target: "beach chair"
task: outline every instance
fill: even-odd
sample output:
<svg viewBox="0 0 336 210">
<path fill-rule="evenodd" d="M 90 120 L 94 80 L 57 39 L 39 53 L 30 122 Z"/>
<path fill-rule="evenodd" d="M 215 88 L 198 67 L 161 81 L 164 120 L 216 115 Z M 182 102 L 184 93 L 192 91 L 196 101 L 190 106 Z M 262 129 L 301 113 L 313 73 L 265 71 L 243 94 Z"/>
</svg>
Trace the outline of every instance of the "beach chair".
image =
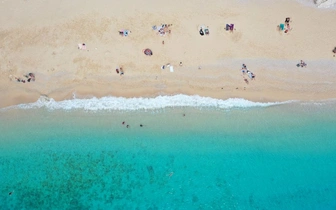
<svg viewBox="0 0 336 210">
<path fill-rule="evenodd" d="M 280 31 L 283 31 L 285 28 L 285 24 L 281 23 L 279 26 Z"/>
</svg>

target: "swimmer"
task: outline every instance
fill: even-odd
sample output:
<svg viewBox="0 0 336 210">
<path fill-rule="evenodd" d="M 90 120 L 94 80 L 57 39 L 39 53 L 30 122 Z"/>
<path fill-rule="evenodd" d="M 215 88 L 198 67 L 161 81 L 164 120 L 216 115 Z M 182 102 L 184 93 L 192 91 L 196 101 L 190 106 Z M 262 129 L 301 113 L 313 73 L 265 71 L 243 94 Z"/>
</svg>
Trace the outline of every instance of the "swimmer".
<svg viewBox="0 0 336 210">
<path fill-rule="evenodd" d="M 122 124 L 123 126 L 125 123 L 125 121 L 123 121 Z"/>
<path fill-rule="evenodd" d="M 141 125 L 140 123 L 140 127 L 143 127 L 142 123 Z"/>
<path fill-rule="evenodd" d="M 171 177 L 174 175 L 174 172 L 171 172 L 166 176 Z"/>
<path fill-rule="evenodd" d="M 129 125 L 125 126 L 128 128 L 129 128 Z"/>
<path fill-rule="evenodd" d="M 187 115 L 183 114 L 183 118 L 184 117 Z"/>
</svg>

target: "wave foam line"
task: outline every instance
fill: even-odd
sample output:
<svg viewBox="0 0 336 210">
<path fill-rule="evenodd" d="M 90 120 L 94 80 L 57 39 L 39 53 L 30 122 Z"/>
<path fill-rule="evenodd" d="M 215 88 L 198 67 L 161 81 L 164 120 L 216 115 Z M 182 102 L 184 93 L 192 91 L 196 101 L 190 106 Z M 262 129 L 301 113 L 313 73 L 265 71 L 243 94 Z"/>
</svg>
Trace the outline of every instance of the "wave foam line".
<svg viewBox="0 0 336 210">
<path fill-rule="evenodd" d="M 52 110 L 68 110 L 79 109 L 91 111 L 106 110 L 149 110 L 173 107 L 185 107 L 208 108 L 218 108 L 223 109 L 238 108 L 261 107 L 265 107 L 288 103 L 292 101 L 282 102 L 269 102 L 265 103 L 259 102 L 254 102 L 238 98 L 231 98 L 226 100 L 216 99 L 208 97 L 202 97 L 197 95 L 193 96 L 184 95 L 180 94 L 181 95 L 167 96 L 160 96 L 153 98 L 136 98 L 110 97 L 83 99 L 75 99 L 60 101 L 55 101 L 54 99 L 42 96 L 34 103 L 22 104 L 13 107 L 23 109 L 45 108 Z"/>
<path fill-rule="evenodd" d="M 318 8 L 330 8 L 335 6 L 336 4 L 336 0 L 314 0 L 314 1 Z"/>
</svg>

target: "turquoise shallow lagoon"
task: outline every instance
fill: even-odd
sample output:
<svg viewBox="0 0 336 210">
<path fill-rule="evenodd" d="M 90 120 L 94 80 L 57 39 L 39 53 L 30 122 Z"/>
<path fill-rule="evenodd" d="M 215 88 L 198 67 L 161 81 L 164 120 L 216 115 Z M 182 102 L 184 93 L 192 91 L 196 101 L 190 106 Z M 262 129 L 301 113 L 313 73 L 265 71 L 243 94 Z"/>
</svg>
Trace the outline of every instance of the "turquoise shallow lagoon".
<svg viewBox="0 0 336 210">
<path fill-rule="evenodd" d="M 168 108 L 151 111 L 100 111 L 94 112 L 79 110 L 66 111 L 62 110 L 32 109 L 5 109 L 0 111 L 0 209 L 201 209 L 336 209 L 336 102 L 310 103 L 297 103 L 258 108 L 220 109 Z M 121 125 L 124 120 L 129 126 Z"/>
</svg>

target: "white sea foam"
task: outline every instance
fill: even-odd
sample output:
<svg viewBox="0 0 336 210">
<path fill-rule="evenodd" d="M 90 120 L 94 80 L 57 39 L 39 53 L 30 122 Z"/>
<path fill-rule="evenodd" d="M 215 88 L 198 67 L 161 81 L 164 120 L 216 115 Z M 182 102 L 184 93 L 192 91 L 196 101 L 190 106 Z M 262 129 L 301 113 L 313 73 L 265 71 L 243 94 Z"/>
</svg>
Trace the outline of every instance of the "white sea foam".
<svg viewBox="0 0 336 210">
<path fill-rule="evenodd" d="M 160 96 L 153 98 L 137 98 L 109 97 L 82 99 L 75 98 L 70 100 L 56 101 L 54 99 L 42 96 L 35 103 L 22 104 L 10 107 L 11 108 L 27 109 L 44 108 L 51 110 L 76 110 L 76 109 L 89 111 L 108 110 L 122 110 L 126 111 L 139 110 L 151 110 L 167 108 L 180 107 L 210 108 L 228 109 L 235 108 L 264 107 L 265 107 L 288 103 L 291 101 L 283 102 L 269 102 L 265 103 L 259 102 L 254 102 L 238 98 L 231 98 L 226 100 L 216 99 L 208 97 L 181 95 L 167 96 Z"/>
<path fill-rule="evenodd" d="M 310 7 L 313 7 L 321 9 L 336 9 L 336 0 L 295 0 L 298 1 L 300 3 Z"/>
<path fill-rule="evenodd" d="M 314 1 L 318 8 L 330 8 L 335 6 L 336 4 L 336 0 L 314 0 Z"/>
</svg>

